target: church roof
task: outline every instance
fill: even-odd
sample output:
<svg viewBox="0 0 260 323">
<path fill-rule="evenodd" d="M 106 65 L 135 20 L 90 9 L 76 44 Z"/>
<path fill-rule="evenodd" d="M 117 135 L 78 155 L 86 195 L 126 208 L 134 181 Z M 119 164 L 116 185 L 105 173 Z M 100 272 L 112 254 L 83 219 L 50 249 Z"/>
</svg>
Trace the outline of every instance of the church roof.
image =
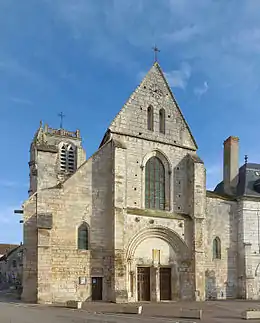
<svg viewBox="0 0 260 323">
<path fill-rule="evenodd" d="M 3 255 L 18 247 L 19 247 L 19 245 L 13 244 L 0 244 L 0 255 Z"/>
</svg>

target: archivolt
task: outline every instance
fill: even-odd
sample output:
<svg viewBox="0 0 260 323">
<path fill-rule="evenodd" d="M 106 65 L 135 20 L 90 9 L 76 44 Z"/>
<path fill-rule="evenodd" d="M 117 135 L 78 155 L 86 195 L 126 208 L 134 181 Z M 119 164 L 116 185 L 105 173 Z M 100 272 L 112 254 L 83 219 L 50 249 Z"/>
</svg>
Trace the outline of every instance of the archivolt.
<svg viewBox="0 0 260 323">
<path fill-rule="evenodd" d="M 148 238 L 158 238 L 163 240 L 167 242 L 173 249 L 176 253 L 178 257 L 183 260 L 187 260 L 190 256 L 189 248 L 185 242 L 177 233 L 170 229 L 162 226 L 154 226 L 156 227 L 152 227 L 146 228 L 140 231 L 133 237 L 129 243 L 127 250 L 126 257 L 126 259 L 129 259 L 133 258 L 135 251 L 137 247 L 140 243 Z"/>
<path fill-rule="evenodd" d="M 170 161 L 166 155 L 160 150 L 158 149 L 156 149 L 150 152 L 145 155 L 142 161 L 142 165 L 144 168 L 147 162 L 150 158 L 155 156 L 159 158 L 163 164 L 165 169 L 165 171 L 171 172 L 171 165 Z"/>
</svg>

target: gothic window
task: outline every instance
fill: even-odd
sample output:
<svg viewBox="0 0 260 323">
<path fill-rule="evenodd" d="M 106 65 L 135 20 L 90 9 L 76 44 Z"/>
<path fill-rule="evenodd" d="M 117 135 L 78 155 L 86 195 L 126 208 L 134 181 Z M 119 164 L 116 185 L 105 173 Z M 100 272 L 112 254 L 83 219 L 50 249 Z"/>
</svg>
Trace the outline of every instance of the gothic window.
<svg viewBox="0 0 260 323">
<path fill-rule="evenodd" d="M 86 223 L 84 223 L 80 225 L 78 229 L 78 249 L 81 250 L 88 250 L 89 248 L 88 242 L 89 240 L 89 234 L 88 227 Z"/>
<path fill-rule="evenodd" d="M 147 162 L 145 168 L 145 207 L 152 209 L 158 209 L 165 210 L 165 172 L 164 165 L 158 157 L 151 157 Z"/>
<path fill-rule="evenodd" d="M 165 111 L 162 107 L 162 109 L 160 109 L 159 114 L 159 129 L 160 133 L 166 134 L 165 133 Z"/>
<path fill-rule="evenodd" d="M 75 156 L 76 158 L 75 149 L 72 145 L 64 144 L 63 144 L 60 149 L 60 169 L 62 172 L 66 172 L 73 173 L 75 170 Z"/>
<path fill-rule="evenodd" d="M 216 237 L 213 241 L 213 259 L 221 259 L 221 242 L 219 237 Z"/>
<path fill-rule="evenodd" d="M 151 106 L 149 106 L 147 110 L 147 124 L 148 130 L 149 130 L 153 131 L 154 126 L 153 122 L 154 124 L 153 117 L 153 107 Z"/>
</svg>

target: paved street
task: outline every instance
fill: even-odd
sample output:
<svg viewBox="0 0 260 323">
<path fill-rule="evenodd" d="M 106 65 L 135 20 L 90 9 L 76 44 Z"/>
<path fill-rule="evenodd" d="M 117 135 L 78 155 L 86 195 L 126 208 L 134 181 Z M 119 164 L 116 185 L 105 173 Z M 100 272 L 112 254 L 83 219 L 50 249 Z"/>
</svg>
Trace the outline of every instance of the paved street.
<svg viewBox="0 0 260 323">
<path fill-rule="evenodd" d="M 0 323 L 90 323 L 135 323 L 133 322 L 142 323 L 173 323 L 177 322 L 182 323 L 192 322 L 211 323 L 231 323 L 244 322 L 241 318 L 241 312 L 246 309 L 251 308 L 260 308 L 260 302 L 236 301 L 225 301 L 197 303 L 193 302 L 154 304 L 143 304 L 143 315 L 119 314 L 119 311 L 122 310 L 122 305 L 118 304 L 94 303 L 90 303 L 84 304 L 84 310 L 73 310 L 60 307 L 52 307 L 40 305 L 32 305 L 16 302 L 4 301 L 0 302 Z M 195 320 L 180 319 L 176 317 L 180 308 L 198 308 L 203 309 L 203 317 L 201 321 Z M 250 322 L 260 322 L 258 320 Z"/>
<path fill-rule="evenodd" d="M 3 323 L 72 323 L 113 323 L 134 322 L 147 323 L 152 321 L 160 323 L 171 323 L 176 321 L 169 318 L 160 319 L 158 318 L 151 319 L 149 316 L 143 316 L 120 314 L 99 314 L 89 313 L 83 310 L 73 310 L 61 308 L 48 307 L 44 306 L 34 305 L 36 306 L 21 304 L 0 303 L 0 322 Z"/>
</svg>

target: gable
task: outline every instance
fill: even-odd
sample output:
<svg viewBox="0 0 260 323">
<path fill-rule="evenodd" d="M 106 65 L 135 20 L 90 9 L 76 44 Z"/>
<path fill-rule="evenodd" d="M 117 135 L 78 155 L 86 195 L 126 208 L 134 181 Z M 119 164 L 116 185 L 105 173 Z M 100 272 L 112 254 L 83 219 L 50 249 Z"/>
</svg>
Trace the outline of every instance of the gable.
<svg viewBox="0 0 260 323">
<path fill-rule="evenodd" d="M 110 132 L 128 135 L 145 139 L 183 147 L 193 150 L 197 150 L 197 145 L 174 97 L 163 73 L 158 63 L 156 62 L 149 71 L 118 114 L 109 127 Z M 165 133 L 160 133 L 159 128 L 159 114 L 162 107 L 165 112 Z M 152 107 L 153 113 L 153 131 L 148 129 L 147 113 L 148 107 Z"/>
</svg>

